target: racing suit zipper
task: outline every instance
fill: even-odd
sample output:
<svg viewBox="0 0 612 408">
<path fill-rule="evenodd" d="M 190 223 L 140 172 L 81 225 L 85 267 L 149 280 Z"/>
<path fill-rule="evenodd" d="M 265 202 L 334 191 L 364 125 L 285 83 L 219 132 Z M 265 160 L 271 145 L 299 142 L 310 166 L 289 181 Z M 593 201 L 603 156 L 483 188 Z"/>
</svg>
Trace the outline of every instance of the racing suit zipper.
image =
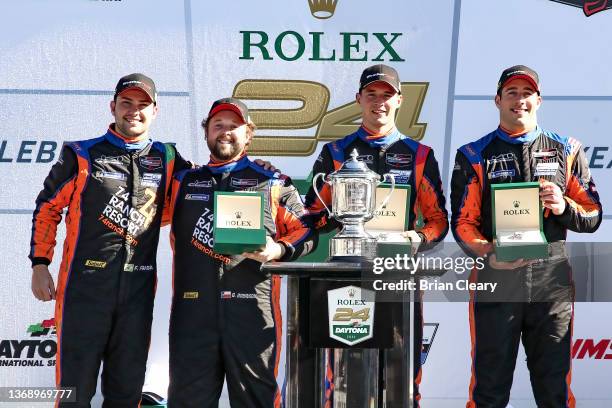
<svg viewBox="0 0 612 408">
<path fill-rule="evenodd" d="M 219 261 L 218 270 L 217 289 L 219 306 L 218 321 L 219 332 L 223 332 L 225 329 L 225 310 L 224 305 L 225 307 L 225 302 L 232 301 L 232 298 L 226 299 L 222 299 L 221 293 L 227 289 L 224 284 L 223 275 L 224 277 L 224 263 Z M 232 292 L 230 296 L 234 296 Z"/>
<path fill-rule="evenodd" d="M 531 304 L 532 298 L 532 293 L 533 273 L 533 269 L 532 264 L 528 264 L 526 267 L 526 271 L 525 282 L 527 289 L 527 302 Z"/>
<path fill-rule="evenodd" d="M 123 257 L 121 265 L 119 284 L 119 290 L 118 303 L 123 304 L 127 300 L 129 291 L 129 281 L 130 274 L 134 272 L 134 265 L 132 262 L 132 247 L 128 240 L 129 228 L 126 228 L 125 234 L 123 238 Z M 138 155 L 137 153 L 129 152 L 129 168 L 127 182 L 128 200 L 128 204 L 131 210 L 136 208 L 136 198 L 134 194 L 134 179 L 137 177 L 136 170 L 134 163 Z M 128 227 L 130 220 L 128 214 Z"/>
</svg>

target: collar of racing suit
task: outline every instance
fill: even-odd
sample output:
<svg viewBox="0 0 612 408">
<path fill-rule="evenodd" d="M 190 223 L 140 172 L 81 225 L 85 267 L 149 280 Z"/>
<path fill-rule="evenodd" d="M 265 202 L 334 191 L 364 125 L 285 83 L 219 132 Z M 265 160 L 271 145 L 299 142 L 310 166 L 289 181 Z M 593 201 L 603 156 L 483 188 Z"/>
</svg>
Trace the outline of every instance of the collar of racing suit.
<svg viewBox="0 0 612 408">
<path fill-rule="evenodd" d="M 250 165 L 250 159 L 244 154 L 237 159 L 232 160 L 224 162 L 213 162 L 211 158 L 207 166 L 213 174 L 218 174 L 242 170 Z"/>
<path fill-rule="evenodd" d="M 145 138 L 140 140 L 136 140 L 132 142 L 120 136 L 114 129 L 114 123 L 109 126 L 107 133 L 104 136 L 105 139 L 112 144 L 122 149 L 130 151 L 131 150 L 141 150 L 143 149 L 152 142 L 150 138 Z"/>
<path fill-rule="evenodd" d="M 401 138 L 401 133 L 394 127 L 391 131 L 384 135 L 376 135 L 362 126 L 361 126 L 357 132 L 360 139 L 367 143 L 372 147 L 376 147 L 387 146 L 393 143 Z"/>
<path fill-rule="evenodd" d="M 500 126 L 497 129 L 496 133 L 499 138 L 509 143 L 515 144 L 519 144 L 532 141 L 536 139 L 540 134 L 542 132 L 540 127 L 538 125 L 534 130 L 518 135 L 511 135 Z"/>
</svg>

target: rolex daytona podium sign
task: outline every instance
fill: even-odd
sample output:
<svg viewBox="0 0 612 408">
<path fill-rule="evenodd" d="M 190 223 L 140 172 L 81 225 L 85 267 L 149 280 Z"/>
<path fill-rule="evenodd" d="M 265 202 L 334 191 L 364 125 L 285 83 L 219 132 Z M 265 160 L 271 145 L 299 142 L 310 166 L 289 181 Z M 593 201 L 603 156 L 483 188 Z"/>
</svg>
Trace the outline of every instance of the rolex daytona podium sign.
<svg viewBox="0 0 612 408">
<path fill-rule="evenodd" d="M 328 291 L 328 300 L 329 334 L 330 338 L 351 346 L 360 343 L 373 337 L 375 304 L 374 299 L 375 295 L 373 291 L 362 289 L 356 286 L 348 286 Z"/>
</svg>

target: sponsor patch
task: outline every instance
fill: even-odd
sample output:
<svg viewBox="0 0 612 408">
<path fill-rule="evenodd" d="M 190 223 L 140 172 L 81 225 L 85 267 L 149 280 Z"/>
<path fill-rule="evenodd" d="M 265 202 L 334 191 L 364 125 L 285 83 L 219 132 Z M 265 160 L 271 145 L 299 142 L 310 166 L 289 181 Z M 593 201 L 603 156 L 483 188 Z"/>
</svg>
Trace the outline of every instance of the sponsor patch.
<svg viewBox="0 0 612 408">
<path fill-rule="evenodd" d="M 188 183 L 188 187 L 203 188 L 211 188 L 212 186 L 212 181 L 210 180 L 205 180 L 199 181 L 201 180 L 198 180 Z"/>
<path fill-rule="evenodd" d="M 200 201 L 209 201 L 210 195 L 206 194 L 186 194 L 185 196 L 185 200 Z"/>
<path fill-rule="evenodd" d="M 232 297 L 232 292 L 230 291 L 222 291 L 221 294 L 221 299 L 231 299 Z"/>
<path fill-rule="evenodd" d="M 357 155 L 357 160 L 369 164 L 373 164 L 373 155 L 359 155 L 358 157 Z"/>
<path fill-rule="evenodd" d="M 157 173 L 143 173 L 142 176 L 141 185 L 145 187 L 159 187 L 161 181 L 162 175 L 163 174 Z"/>
<path fill-rule="evenodd" d="M 387 153 L 385 156 L 386 163 L 391 166 L 398 167 L 407 167 L 411 165 L 413 160 L 412 154 Z"/>
<path fill-rule="evenodd" d="M 185 299 L 198 299 L 199 297 L 199 292 L 184 292 L 183 297 Z"/>
<path fill-rule="evenodd" d="M 509 169 L 511 170 L 504 170 L 496 171 L 489 173 L 489 179 L 499 178 L 504 177 L 512 177 L 516 174 L 514 169 Z"/>
<path fill-rule="evenodd" d="M 559 167 L 559 163 L 558 162 L 554 162 L 548 163 L 549 162 L 544 162 L 542 163 L 537 163 L 536 165 L 535 176 L 555 176 Z"/>
<path fill-rule="evenodd" d="M 162 160 L 160 157 L 152 156 L 144 156 L 139 158 L 140 165 L 145 168 L 149 170 L 153 170 L 158 169 L 162 167 Z"/>
<path fill-rule="evenodd" d="M 556 155 L 556 150 L 540 150 L 533 152 L 532 155 L 535 158 L 548 158 L 555 157 Z"/>
<path fill-rule="evenodd" d="M 103 261 L 99 261 L 87 259 L 85 263 L 85 266 L 96 268 L 105 268 L 107 264 L 107 262 Z"/>
<path fill-rule="evenodd" d="M 491 157 L 487 160 L 489 164 L 492 164 L 506 162 L 512 162 L 516 161 L 516 157 L 514 153 L 503 153 L 505 154 L 495 155 Z"/>
<path fill-rule="evenodd" d="M 122 164 L 128 160 L 122 156 L 118 156 L 114 157 L 110 156 L 102 156 L 100 157 L 95 159 L 95 162 L 99 164 Z"/>
<path fill-rule="evenodd" d="M 412 173 L 412 170 L 405 170 L 391 169 L 390 168 L 389 173 L 393 174 L 395 178 L 395 182 L 398 184 L 408 184 Z"/>
<path fill-rule="evenodd" d="M 127 175 L 126 175 L 122 173 L 114 172 L 100 171 L 96 171 L 95 174 L 95 178 L 101 178 L 118 180 L 122 180 L 122 181 L 127 179 Z"/>
<path fill-rule="evenodd" d="M 257 179 L 239 179 L 232 177 L 231 180 L 230 184 L 235 187 L 253 187 L 257 186 L 258 182 Z"/>
</svg>

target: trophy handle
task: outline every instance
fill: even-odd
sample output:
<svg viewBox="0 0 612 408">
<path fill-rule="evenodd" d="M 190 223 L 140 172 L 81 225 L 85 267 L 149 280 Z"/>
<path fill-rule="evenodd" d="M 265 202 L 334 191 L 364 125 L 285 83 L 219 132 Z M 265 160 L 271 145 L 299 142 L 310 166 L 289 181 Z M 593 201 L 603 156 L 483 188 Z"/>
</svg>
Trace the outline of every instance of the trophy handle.
<svg viewBox="0 0 612 408">
<path fill-rule="evenodd" d="M 312 185 L 315 193 L 327 211 L 329 215 L 330 216 L 331 216 L 331 212 L 320 195 L 318 190 L 317 189 L 317 181 L 320 176 L 325 176 L 325 173 L 318 173 L 313 177 L 312 181 Z M 324 184 L 325 183 L 327 181 L 323 180 Z"/>
<path fill-rule="evenodd" d="M 387 204 L 394 190 L 395 186 L 395 179 L 394 175 L 390 173 L 387 173 L 382 176 L 383 182 L 389 177 L 391 181 L 391 188 L 389 192 L 381 204 L 375 211 L 377 212 L 384 208 Z"/>
</svg>

